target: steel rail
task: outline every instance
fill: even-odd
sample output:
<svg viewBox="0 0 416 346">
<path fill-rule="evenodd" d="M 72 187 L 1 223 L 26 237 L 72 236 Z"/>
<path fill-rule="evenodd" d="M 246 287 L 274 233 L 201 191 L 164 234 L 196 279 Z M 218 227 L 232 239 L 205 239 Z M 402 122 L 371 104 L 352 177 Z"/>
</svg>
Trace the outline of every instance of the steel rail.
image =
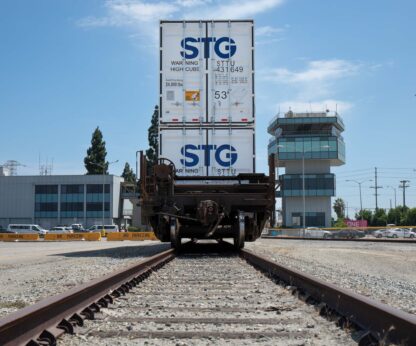
<svg viewBox="0 0 416 346">
<path fill-rule="evenodd" d="M 396 239 L 398 238 L 393 239 L 373 238 L 375 239 L 369 238 L 354 238 L 350 239 L 346 238 L 313 238 L 285 236 L 261 236 L 261 238 L 267 239 L 271 239 L 294 240 L 301 240 L 324 241 L 352 241 L 357 242 L 390 243 L 394 243 L 407 244 L 405 243 L 411 244 L 416 243 L 416 239 Z"/>
<path fill-rule="evenodd" d="M 240 256 L 259 269 L 293 287 L 294 292 L 297 292 L 305 301 L 317 304 L 320 308 L 321 315 L 338 315 L 338 323 L 341 327 L 354 324 L 364 331 L 359 344 L 362 345 L 369 345 L 378 344 L 378 342 L 384 342 L 385 344 L 394 343 L 402 345 L 416 345 L 416 316 L 339 287 L 321 280 L 308 274 L 282 266 L 248 250 L 242 249 L 240 252 Z"/>
<path fill-rule="evenodd" d="M 43 300 L 9 315 L 0 320 L 0 345 L 4 346 L 49 344 L 47 345 L 56 345 L 56 338 L 65 332 L 73 333 L 76 325 L 83 326 L 83 319 L 92 319 L 95 312 L 113 302 L 113 299 L 124 295 L 152 272 L 174 258 L 175 254 L 173 249 L 169 249 L 136 264 L 76 287 L 63 293 Z"/>
</svg>

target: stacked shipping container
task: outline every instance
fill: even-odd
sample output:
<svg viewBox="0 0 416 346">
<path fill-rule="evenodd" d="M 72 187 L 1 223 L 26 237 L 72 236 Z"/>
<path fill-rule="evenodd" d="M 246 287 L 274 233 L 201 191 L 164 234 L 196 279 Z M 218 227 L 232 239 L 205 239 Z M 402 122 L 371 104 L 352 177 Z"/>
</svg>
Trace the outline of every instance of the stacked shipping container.
<svg viewBox="0 0 416 346">
<path fill-rule="evenodd" d="M 254 33 L 253 20 L 243 21 L 160 21 L 160 80 L 159 157 L 167 158 L 174 162 L 177 174 L 185 176 L 234 176 L 240 173 L 255 173 L 255 115 L 254 92 Z"/>
</svg>

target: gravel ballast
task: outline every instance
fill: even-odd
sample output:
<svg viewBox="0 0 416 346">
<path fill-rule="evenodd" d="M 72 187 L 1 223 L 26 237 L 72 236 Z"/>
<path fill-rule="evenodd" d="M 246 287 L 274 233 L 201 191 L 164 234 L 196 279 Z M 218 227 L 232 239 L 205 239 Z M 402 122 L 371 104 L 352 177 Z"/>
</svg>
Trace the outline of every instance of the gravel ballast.
<svg viewBox="0 0 416 346">
<path fill-rule="evenodd" d="M 100 242 L 0 242 L 0 317 L 34 303 L 40 300 L 63 292 L 75 286 L 106 274 L 139 261 L 144 257 L 148 257 L 166 249 L 170 248 L 170 244 L 164 244 L 154 241 L 132 242 L 128 241 L 122 242 Z"/>
<path fill-rule="evenodd" d="M 369 243 L 353 242 L 281 240 L 277 239 L 260 239 L 253 243 L 246 243 L 246 248 L 271 259 L 280 264 L 305 272 L 342 287 L 416 315 L 416 244 Z"/>
<path fill-rule="evenodd" d="M 356 344 L 349 333 L 336 327 L 335 323 L 324 319 L 314 307 L 303 302 L 291 293 L 290 289 L 276 284 L 236 255 L 229 257 L 213 255 L 206 256 L 179 256 L 152 274 L 132 290 L 96 315 L 96 319 L 85 321 L 84 326 L 77 329 L 76 335 L 64 335 L 59 344 L 70 346 L 84 344 L 101 346 L 112 345 L 248 345 L 254 344 L 271 345 L 350 345 Z"/>
</svg>

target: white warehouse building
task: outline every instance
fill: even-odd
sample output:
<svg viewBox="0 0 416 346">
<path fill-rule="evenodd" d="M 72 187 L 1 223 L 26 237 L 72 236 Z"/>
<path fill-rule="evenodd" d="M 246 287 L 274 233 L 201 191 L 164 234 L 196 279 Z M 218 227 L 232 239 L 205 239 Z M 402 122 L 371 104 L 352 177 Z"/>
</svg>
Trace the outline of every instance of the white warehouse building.
<svg viewBox="0 0 416 346">
<path fill-rule="evenodd" d="M 133 211 L 133 205 L 128 199 L 124 199 L 121 193 L 123 178 L 113 175 L 53 175 L 51 176 L 0 176 L 0 226 L 6 228 L 9 223 L 29 223 L 38 224 L 47 229 L 59 225 L 68 225 L 76 223 L 80 223 L 87 227 L 96 224 L 112 224 L 123 224 L 126 218 L 131 219 Z"/>
</svg>

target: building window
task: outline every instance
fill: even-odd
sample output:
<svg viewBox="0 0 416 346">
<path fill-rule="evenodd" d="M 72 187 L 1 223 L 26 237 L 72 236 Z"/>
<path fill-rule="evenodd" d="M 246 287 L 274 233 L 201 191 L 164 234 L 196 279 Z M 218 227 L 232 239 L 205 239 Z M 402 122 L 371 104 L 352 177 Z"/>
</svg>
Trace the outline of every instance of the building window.
<svg viewBox="0 0 416 346">
<path fill-rule="evenodd" d="M 103 210 L 103 206 L 102 202 L 97 203 L 95 202 L 87 202 L 87 212 L 90 211 L 101 211 Z M 110 210 L 110 206 L 109 202 L 105 202 L 104 205 L 104 209 L 105 211 L 109 211 Z"/>
<path fill-rule="evenodd" d="M 35 218 L 58 218 L 58 185 L 35 185 Z"/>
<path fill-rule="evenodd" d="M 335 178 L 334 174 L 305 174 L 305 196 L 335 196 Z M 281 186 L 281 197 L 296 197 L 303 196 L 303 182 L 301 174 L 288 174 L 280 176 Z"/>
<path fill-rule="evenodd" d="M 88 184 L 87 187 L 87 194 L 96 193 L 103 193 L 103 184 Z M 110 186 L 109 184 L 105 184 L 104 192 L 108 194 L 109 192 L 110 194 Z"/>
<path fill-rule="evenodd" d="M 61 185 L 61 194 L 84 194 L 84 185 L 80 184 L 73 184 L 69 185 Z"/>
<path fill-rule="evenodd" d="M 316 137 L 309 136 L 307 137 L 281 137 L 276 141 L 272 141 L 269 145 L 269 153 L 277 153 L 279 159 L 284 160 L 301 160 L 303 155 L 306 159 L 339 159 L 343 161 L 345 160 L 345 146 L 342 139 L 333 136 L 321 137 Z"/>
<path fill-rule="evenodd" d="M 35 194 L 58 194 L 58 185 L 36 185 L 35 188 Z"/>
<path fill-rule="evenodd" d="M 325 227 L 325 212 L 307 212 L 305 213 L 306 221 L 306 227 Z M 295 226 L 299 226 L 303 225 L 303 213 L 299 212 L 293 212 L 292 215 L 292 221 L 297 221 L 292 225 Z"/>
<path fill-rule="evenodd" d="M 87 202 L 86 208 L 87 212 L 86 213 L 88 218 L 101 218 L 103 215 L 103 206 L 102 202 Z M 104 217 L 110 217 L 110 205 L 109 201 L 104 203 L 104 208 L 105 212 L 104 213 Z"/>
</svg>

